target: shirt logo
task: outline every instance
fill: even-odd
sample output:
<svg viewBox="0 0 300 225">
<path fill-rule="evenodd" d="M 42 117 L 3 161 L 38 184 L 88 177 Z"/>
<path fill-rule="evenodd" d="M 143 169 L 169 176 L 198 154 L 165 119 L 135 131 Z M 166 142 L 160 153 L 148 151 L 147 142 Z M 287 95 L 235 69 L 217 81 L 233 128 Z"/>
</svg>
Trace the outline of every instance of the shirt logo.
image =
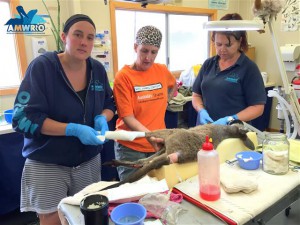
<svg viewBox="0 0 300 225">
<path fill-rule="evenodd" d="M 24 110 L 27 105 L 30 99 L 30 93 L 25 91 L 23 91 L 19 93 L 17 97 L 17 102 L 14 107 L 14 121 L 17 121 L 18 126 L 17 124 L 19 130 L 23 131 L 32 135 L 33 135 L 36 130 L 36 129 L 40 126 L 29 119 L 31 118 L 28 118 L 26 113 Z"/>
<path fill-rule="evenodd" d="M 239 77 L 238 75 L 234 74 L 230 75 L 225 78 L 225 81 L 227 81 L 231 83 L 238 83 Z"/>
<path fill-rule="evenodd" d="M 26 13 L 23 7 L 24 6 L 17 6 L 16 9 L 18 13 L 18 14 L 15 15 L 15 18 L 12 18 L 7 21 L 5 25 L 7 26 L 7 33 L 10 34 L 20 33 L 35 34 L 44 34 L 46 21 L 42 16 L 38 15 L 37 14 L 38 9 L 35 9 L 31 10 Z"/>
<path fill-rule="evenodd" d="M 134 91 L 137 92 L 150 91 L 157 90 L 162 88 L 162 84 L 160 83 L 156 83 L 158 84 L 154 84 L 145 86 L 134 86 Z"/>
<path fill-rule="evenodd" d="M 101 92 L 99 91 L 104 91 L 104 89 L 103 84 L 98 80 L 94 80 L 96 81 L 92 84 L 91 85 L 91 89 L 92 91 L 96 91 Z"/>
</svg>

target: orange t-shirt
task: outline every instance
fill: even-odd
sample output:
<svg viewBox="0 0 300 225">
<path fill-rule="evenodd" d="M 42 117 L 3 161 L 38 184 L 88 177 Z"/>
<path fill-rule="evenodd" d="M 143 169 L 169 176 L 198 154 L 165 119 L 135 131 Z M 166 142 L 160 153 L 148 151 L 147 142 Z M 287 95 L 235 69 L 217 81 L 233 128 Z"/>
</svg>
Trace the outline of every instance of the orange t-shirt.
<svg viewBox="0 0 300 225">
<path fill-rule="evenodd" d="M 164 119 L 167 106 L 168 94 L 168 89 L 173 87 L 176 82 L 175 77 L 170 72 L 165 65 L 156 63 L 155 63 L 146 71 L 138 71 L 132 70 L 127 64 L 117 73 L 115 77 L 113 91 L 118 113 L 118 117 L 116 124 L 116 130 L 130 130 L 126 125 L 123 120 L 124 117 L 132 115 L 141 123 L 150 130 L 165 129 L 165 124 Z M 154 150 L 150 143 L 144 138 L 138 138 L 133 141 L 117 141 L 127 147 L 142 152 L 154 152 Z"/>
</svg>

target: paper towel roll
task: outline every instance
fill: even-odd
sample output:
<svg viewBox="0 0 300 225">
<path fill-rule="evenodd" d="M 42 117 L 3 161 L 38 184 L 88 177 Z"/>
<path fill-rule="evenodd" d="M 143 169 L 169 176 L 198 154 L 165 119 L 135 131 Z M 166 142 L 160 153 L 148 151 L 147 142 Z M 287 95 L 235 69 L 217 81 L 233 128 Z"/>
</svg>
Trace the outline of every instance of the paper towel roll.
<svg viewBox="0 0 300 225">
<path fill-rule="evenodd" d="M 261 72 L 261 73 L 263 80 L 264 84 L 266 85 L 268 81 L 268 74 L 265 72 Z"/>
<path fill-rule="evenodd" d="M 281 46 L 280 48 L 283 60 L 283 61 L 290 62 L 288 61 L 293 61 L 299 57 L 300 53 L 300 45 L 288 44 L 284 46 Z"/>
</svg>

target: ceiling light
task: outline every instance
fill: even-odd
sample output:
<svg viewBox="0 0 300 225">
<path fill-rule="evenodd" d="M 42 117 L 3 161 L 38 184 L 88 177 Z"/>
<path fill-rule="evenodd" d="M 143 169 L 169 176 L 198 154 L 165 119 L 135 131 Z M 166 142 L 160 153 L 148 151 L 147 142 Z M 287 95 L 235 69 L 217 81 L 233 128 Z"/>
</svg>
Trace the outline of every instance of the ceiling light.
<svg viewBox="0 0 300 225">
<path fill-rule="evenodd" d="M 249 30 L 262 30 L 264 29 L 264 25 L 262 21 L 252 20 L 223 20 L 221 21 L 213 21 L 205 22 L 203 26 L 204 29 L 211 31 L 230 31 Z"/>
</svg>

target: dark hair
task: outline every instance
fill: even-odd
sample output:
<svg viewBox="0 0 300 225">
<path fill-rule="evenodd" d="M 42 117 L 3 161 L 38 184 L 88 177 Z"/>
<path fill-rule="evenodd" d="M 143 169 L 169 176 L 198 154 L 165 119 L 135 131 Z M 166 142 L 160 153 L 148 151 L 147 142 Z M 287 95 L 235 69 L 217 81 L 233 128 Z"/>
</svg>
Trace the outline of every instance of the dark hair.
<svg viewBox="0 0 300 225">
<path fill-rule="evenodd" d="M 64 33 L 68 33 L 69 30 L 72 25 L 78 22 L 82 21 L 86 21 L 90 23 L 95 29 L 96 31 L 95 25 L 91 18 L 89 16 L 82 14 L 74 14 L 76 15 L 72 15 L 69 19 L 68 18 L 64 25 L 63 31 Z"/>
<path fill-rule="evenodd" d="M 214 43 L 216 33 L 219 33 L 225 35 L 229 41 L 230 44 L 230 36 L 233 36 L 236 40 L 240 40 L 240 38 L 242 38 L 239 51 L 247 52 L 248 48 L 247 34 L 246 31 L 214 31 L 212 32 L 211 41 L 213 41 Z M 231 14 L 227 14 L 223 16 L 220 20 L 243 20 L 241 16 L 237 13 L 233 13 Z"/>
</svg>

